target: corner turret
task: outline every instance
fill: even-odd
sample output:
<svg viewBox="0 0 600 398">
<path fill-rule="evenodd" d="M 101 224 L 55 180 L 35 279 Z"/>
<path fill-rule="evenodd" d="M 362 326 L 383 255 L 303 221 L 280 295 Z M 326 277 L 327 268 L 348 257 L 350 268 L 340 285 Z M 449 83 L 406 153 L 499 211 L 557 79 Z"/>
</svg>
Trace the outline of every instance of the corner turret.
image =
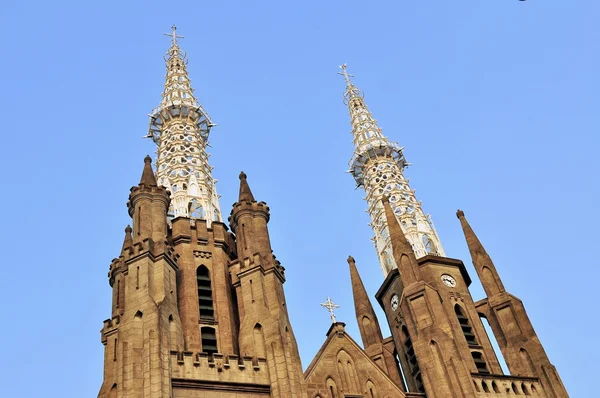
<svg viewBox="0 0 600 398">
<path fill-rule="evenodd" d="M 141 179 L 139 185 L 131 188 L 129 198 L 128 207 L 128 211 L 133 220 L 133 238 L 134 242 L 140 242 L 145 239 L 149 238 L 156 242 L 164 241 L 167 235 L 167 212 L 170 202 L 170 198 L 166 188 L 158 186 L 151 166 L 151 160 L 150 156 L 146 156 L 144 160 L 144 167 Z"/>
<path fill-rule="evenodd" d="M 265 202 L 256 202 L 247 181 L 247 175 L 242 171 L 239 176 L 240 182 L 239 196 L 238 201 L 234 203 L 233 208 L 229 217 L 230 226 L 236 235 L 238 257 L 242 259 L 254 256 L 255 254 L 259 253 L 265 263 L 265 267 L 270 268 L 276 263 L 273 257 L 267 225 L 270 218 L 270 212 L 268 207 Z"/>
</svg>

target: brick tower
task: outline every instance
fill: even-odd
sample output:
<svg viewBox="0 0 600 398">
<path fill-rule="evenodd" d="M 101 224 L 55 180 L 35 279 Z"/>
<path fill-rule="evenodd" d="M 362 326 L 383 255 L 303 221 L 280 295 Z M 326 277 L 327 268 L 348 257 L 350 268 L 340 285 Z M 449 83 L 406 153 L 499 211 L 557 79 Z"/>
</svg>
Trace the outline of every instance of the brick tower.
<svg viewBox="0 0 600 398">
<path fill-rule="evenodd" d="M 425 215 L 402 174 L 405 164 L 402 149 L 384 136 L 364 102 L 364 94 L 353 84 L 344 64 L 341 72 L 346 81 L 345 99 L 350 113 L 355 151 L 349 167 L 358 185 L 365 188 L 375 236 L 374 240 L 381 266 L 386 277 L 376 296 L 385 313 L 393 337 L 382 340 L 378 325 L 375 329 L 370 320 L 376 321 L 353 261 L 350 268 L 357 320 L 366 351 L 375 360 L 375 346 L 380 353 L 395 353 L 401 367 L 408 393 L 432 398 L 527 395 L 552 398 L 564 398 L 568 395 L 555 368 L 550 362 L 531 324 L 521 301 L 506 291 L 492 261 L 466 220 L 462 211 L 458 213 L 476 271 L 488 297 L 475 302 L 468 289 L 471 280 L 462 261 L 446 257 L 430 217 Z M 488 318 L 511 374 L 504 375 L 480 317 Z M 379 365 L 395 379 L 394 363 L 388 360 Z"/>
<path fill-rule="evenodd" d="M 131 189 L 128 205 L 134 228 L 127 227 L 121 255 L 110 264 L 109 283 L 113 290 L 112 316 L 104 324 L 101 334 L 105 348 L 104 379 L 98 396 L 102 398 L 124 397 L 131 398 L 260 397 L 306 397 L 306 389 L 296 342 L 287 312 L 283 287 L 285 280 L 284 269 L 272 253 L 267 226 L 270 215 L 267 205 L 254 199 L 244 173 L 240 174 L 240 195 L 230 215 L 231 233 L 222 221 L 215 185 L 205 149 L 212 124 L 206 112 L 194 97 L 187 71 L 185 54 L 179 47 L 174 26 L 171 44 L 166 57 L 167 73 L 161 105 L 151 113 L 149 137 L 157 144 L 157 179 L 152 168 L 150 156 L 145 157 L 141 183 Z"/>
<path fill-rule="evenodd" d="M 386 315 L 392 336 L 384 337 L 353 257 L 348 258 L 356 316 L 363 346 L 346 333 L 345 325 L 333 316 L 323 344 L 304 373 L 287 308 L 284 291 L 285 269 L 273 255 L 268 228 L 270 210 L 265 202 L 255 200 L 244 172 L 239 175 L 239 196 L 228 219 L 231 232 L 224 222 L 206 149 L 213 122 L 194 95 L 186 67 L 187 61 L 174 27 L 166 58 L 167 73 L 161 103 L 151 114 L 148 137 L 157 145 L 156 174 L 147 155 L 139 184 L 131 189 L 127 206 L 133 227 L 127 226 L 120 255 L 110 263 L 108 278 L 112 291 L 112 312 L 100 332 L 104 349 L 104 376 L 98 398 L 376 398 L 407 397 L 450 398 L 529 396 L 551 398 L 569 397 L 535 332 L 521 301 L 507 292 L 492 261 L 460 210 L 458 214 L 477 274 L 488 297 L 475 302 L 468 290 L 471 280 L 462 261 L 446 257 L 430 217 L 424 213 L 402 172 L 407 164 L 398 145 L 386 140 L 366 105 L 361 91 L 352 83 L 344 65 L 343 74 L 347 84 L 345 95 L 352 120 L 355 149 L 350 168 L 357 183 L 366 189 L 379 263 L 386 276 L 376 296 Z M 511 374 L 504 375 L 480 317 L 488 318 Z"/>
</svg>

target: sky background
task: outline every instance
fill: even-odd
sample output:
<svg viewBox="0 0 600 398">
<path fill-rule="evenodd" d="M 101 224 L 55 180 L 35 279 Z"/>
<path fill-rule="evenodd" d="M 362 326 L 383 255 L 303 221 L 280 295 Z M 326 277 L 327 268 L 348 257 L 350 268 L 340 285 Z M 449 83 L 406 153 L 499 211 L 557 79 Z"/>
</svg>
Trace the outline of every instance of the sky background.
<svg viewBox="0 0 600 398">
<path fill-rule="evenodd" d="M 5 174 L 0 204 L 7 213 L 0 231 L 3 325 L 0 329 L 0 395 L 8 397 L 96 397 L 102 380 L 103 354 L 99 331 L 112 308 L 107 273 L 111 259 L 119 254 L 125 225 L 130 222 L 125 206 L 130 187 L 138 183 L 145 154 L 155 152 L 152 142 L 140 138 L 147 133 L 148 113 L 159 103 L 165 71 L 163 56 L 170 42 L 164 35 L 175 22 L 189 59 L 189 71 L 197 96 L 218 126 L 212 130 L 210 153 L 224 216 L 237 198 L 240 169 L 245 171 L 256 199 L 266 201 L 271 209 L 270 233 L 275 254 L 287 269 L 287 303 L 305 369 L 322 344 L 331 320 L 319 304 L 329 296 L 341 306 L 336 315 L 359 342 L 346 257 L 352 253 L 371 297 L 384 280 L 373 248 L 363 190 L 355 190 L 353 178 L 345 172 L 353 150 L 347 108 L 343 105 L 344 80 L 335 73 L 344 61 L 385 135 L 405 147 L 405 157 L 413 164 L 405 173 L 427 213 L 431 213 L 447 255 L 464 261 L 472 278 L 476 277 L 455 211 L 461 207 L 493 259 L 508 290 L 523 300 L 532 323 L 572 397 L 591 397 L 599 369 L 598 297 L 600 279 L 597 230 L 600 219 L 598 182 L 600 33 L 598 26 L 600 3 L 596 0 L 327 1 L 160 1 L 68 1 L 6 2 L 0 14 L 0 103 Z M 477 280 L 471 288 L 475 300 L 484 296 Z"/>
</svg>

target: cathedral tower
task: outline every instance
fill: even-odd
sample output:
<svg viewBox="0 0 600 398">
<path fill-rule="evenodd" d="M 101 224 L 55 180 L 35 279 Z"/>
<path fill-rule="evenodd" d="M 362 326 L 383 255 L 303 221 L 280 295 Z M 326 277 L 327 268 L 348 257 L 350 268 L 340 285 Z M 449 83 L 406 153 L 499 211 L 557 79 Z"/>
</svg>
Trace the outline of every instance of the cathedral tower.
<svg viewBox="0 0 600 398">
<path fill-rule="evenodd" d="M 567 393 L 555 367 L 551 363 L 528 317 L 523 304 L 520 299 L 506 291 L 494 264 L 466 219 L 463 211 L 457 210 L 457 216 L 461 223 L 475 269 L 486 293 L 487 297 L 475 303 L 477 310 L 487 318 L 494 333 L 498 338 L 498 343 L 510 372 L 515 375 L 539 378 L 547 393 L 548 397 L 566 397 Z"/>
<path fill-rule="evenodd" d="M 287 312 L 283 287 L 284 269 L 273 255 L 267 228 L 269 209 L 264 202 L 255 201 L 244 174 L 240 175 L 240 195 L 232 210 L 230 221 L 234 233 L 230 232 L 222 219 L 215 184 L 205 149 L 212 124 L 207 113 L 195 99 L 186 68 L 186 57 L 176 40 L 180 38 L 173 27 L 172 42 L 166 56 L 167 72 L 162 102 L 150 115 L 150 131 L 148 135 L 158 147 L 155 177 L 150 156 L 145 157 L 141 182 L 131 189 L 128 205 L 134 228 L 127 226 L 121 254 L 110 265 L 109 282 L 113 290 L 112 317 L 104 322 L 101 340 L 105 347 L 104 378 L 99 398 L 203 398 L 306 397 L 306 389 L 296 342 Z"/>
<path fill-rule="evenodd" d="M 469 291 L 471 280 L 462 261 L 445 257 L 429 217 L 424 214 L 402 175 L 402 169 L 406 165 L 401 148 L 386 139 L 364 104 L 362 94 L 352 83 L 344 65 L 342 73 L 346 80 L 346 98 L 352 120 L 355 150 L 350 167 L 358 185 L 365 188 L 380 261 L 386 277 L 376 296 L 385 313 L 392 335 L 394 349 L 386 350 L 397 353 L 408 392 L 425 394 L 428 398 L 529 395 L 552 398 L 569 397 L 555 368 L 550 362 L 528 318 L 521 301 L 507 292 L 492 261 L 466 220 L 462 211 L 458 213 L 477 273 L 488 297 L 475 302 Z M 351 274 L 357 319 L 366 352 L 372 350 L 375 342 L 381 341 L 379 329 L 364 319 L 375 319 L 352 261 Z M 482 316 L 489 320 L 511 374 L 504 375 L 488 335 L 481 320 Z M 387 256 L 391 256 L 394 262 L 388 262 Z"/>
<path fill-rule="evenodd" d="M 421 206 L 403 173 L 404 168 L 409 165 L 402 152 L 403 148 L 386 138 L 364 102 L 364 95 L 352 82 L 344 64 L 340 74 L 344 76 L 346 82 L 345 101 L 348 107 L 351 121 L 354 146 L 354 152 L 349 164 L 349 170 L 356 182 L 357 186 L 365 189 L 371 223 L 370 224 L 374 231 L 374 243 L 384 276 L 397 266 L 393 259 L 389 229 L 381 203 L 382 196 L 388 196 L 395 214 L 415 253 L 418 258 L 428 255 L 445 255 L 430 215 L 425 214 Z"/>
</svg>

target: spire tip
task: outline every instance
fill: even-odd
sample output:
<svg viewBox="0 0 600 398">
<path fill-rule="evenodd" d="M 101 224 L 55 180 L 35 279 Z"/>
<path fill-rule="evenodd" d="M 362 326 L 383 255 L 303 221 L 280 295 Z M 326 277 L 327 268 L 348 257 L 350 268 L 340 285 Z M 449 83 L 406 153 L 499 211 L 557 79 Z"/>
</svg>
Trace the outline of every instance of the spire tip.
<svg viewBox="0 0 600 398">
<path fill-rule="evenodd" d="M 460 219 L 465 217 L 463 216 L 465 216 L 463 211 L 459 209 L 458 209 L 456 213 L 457 218 L 459 218 Z"/>
<path fill-rule="evenodd" d="M 348 73 L 347 70 L 347 64 L 345 63 L 339 66 L 339 68 L 342 69 L 342 72 L 338 72 L 338 74 L 343 76 L 348 86 L 351 86 L 352 84 L 350 78 L 355 76 Z"/>
</svg>

